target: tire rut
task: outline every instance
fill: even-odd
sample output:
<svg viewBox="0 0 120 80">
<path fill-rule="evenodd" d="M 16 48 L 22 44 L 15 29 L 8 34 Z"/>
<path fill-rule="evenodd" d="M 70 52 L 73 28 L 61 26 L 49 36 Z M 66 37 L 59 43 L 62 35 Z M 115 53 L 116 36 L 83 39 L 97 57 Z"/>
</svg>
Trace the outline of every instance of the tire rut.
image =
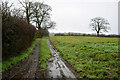
<svg viewBox="0 0 120 80">
<path fill-rule="evenodd" d="M 37 71 L 36 70 L 38 69 L 39 55 L 39 50 L 40 40 L 35 46 L 33 50 L 33 51 L 28 59 L 22 62 L 22 64 L 19 64 L 20 67 L 16 69 L 11 70 L 13 69 L 10 70 L 14 72 L 11 73 L 8 71 L 7 70 L 8 74 L 10 73 L 10 75 L 7 75 L 5 77 L 4 76 L 2 80 L 6 80 L 4 79 L 11 80 L 26 80 L 30 79 L 34 80 L 35 79 L 35 75 Z M 13 71 L 14 70 L 16 71 Z"/>
<path fill-rule="evenodd" d="M 47 40 L 47 42 L 49 46 L 52 53 L 52 57 L 48 60 L 47 75 L 47 78 L 58 78 L 56 79 L 60 78 L 58 79 L 62 78 L 64 80 L 72 79 L 77 80 L 77 78 L 75 76 L 66 65 L 62 59 L 62 58 L 59 53 L 58 51 L 57 53 L 57 51 L 51 44 L 49 40 Z"/>
</svg>

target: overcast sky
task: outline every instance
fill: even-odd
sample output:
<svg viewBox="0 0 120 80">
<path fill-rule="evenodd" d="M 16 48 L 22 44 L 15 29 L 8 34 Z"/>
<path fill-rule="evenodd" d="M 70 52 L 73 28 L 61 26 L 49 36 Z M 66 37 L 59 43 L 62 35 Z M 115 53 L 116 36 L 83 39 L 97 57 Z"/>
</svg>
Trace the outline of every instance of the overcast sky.
<svg viewBox="0 0 120 80">
<path fill-rule="evenodd" d="M 52 30 L 49 31 L 51 32 L 71 32 L 88 33 L 97 33 L 93 31 L 89 28 L 90 19 L 94 18 L 95 17 L 102 17 L 108 20 L 110 24 L 111 30 L 107 33 L 105 34 L 118 34 L 118 1 L 120 0 L 37 0 L 40 1 L 45 1 L 43 2 L 51 6 L 52 8 L 52 13 L 51 11 L 52 17 L 51 15 L 52 20 L 56 22 L 57 26 L 56 24 L 56 29 Z M 14 2 L 18 0 L 16 0 L 11 0 L 11 2 Z"/>
</svg>

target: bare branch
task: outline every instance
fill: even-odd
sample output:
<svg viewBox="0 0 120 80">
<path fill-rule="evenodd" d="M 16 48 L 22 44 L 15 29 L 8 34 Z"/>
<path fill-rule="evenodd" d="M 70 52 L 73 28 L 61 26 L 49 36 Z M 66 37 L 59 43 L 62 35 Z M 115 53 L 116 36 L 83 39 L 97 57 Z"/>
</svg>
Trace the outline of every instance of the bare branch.
<svg viewBox="0 0 120 80">
<path fill-rule="evenodd" d="M 18 0 L 21 5 L 25 8 L 26 8 L 20 0 Z"/>
</svg>

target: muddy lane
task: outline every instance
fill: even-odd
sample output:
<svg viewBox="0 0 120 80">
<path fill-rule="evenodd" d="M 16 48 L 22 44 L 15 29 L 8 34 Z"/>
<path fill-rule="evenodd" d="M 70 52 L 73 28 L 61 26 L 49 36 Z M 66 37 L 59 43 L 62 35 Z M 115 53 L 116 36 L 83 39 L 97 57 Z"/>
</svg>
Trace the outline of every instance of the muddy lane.
<svg viewBox="0 0 120 80">
<path fill-rule="evenodd" d="M 39 54 L 39 50 L 40 40 L 36 45 L 33 51 L 28 59 L 24 61 L 20 64 L 19 63 L 19 68 L 12 67 L 14 68 L 10 70 L 12 71 L 9 72 L 8 70 L 8 76 L 7 74 L 3 74 L 3 80 L 5 80 L 7 77 L 7 80 L 29 80 L 27 79 L 35 80 L 35 75 L 37 71 L 36 71 L 38 68 Z"/>
<path fill-rule="evenodd" d="M 47 70 L 48 68 L 47 73 L 47 78 L 64 78 L 65 80 L 69 79 L 74 78 L 74 80 L 77 80 L 75 76 L 66 65 L 62 59 L 59 54 L 59 52 L 57 52 L 57 51 L 51 44 L 49 40 L 47 40 L 47 42 L 49 46 L 52 53 L 52 57 L 48 60 L 48 65 Z"/>
</svg>

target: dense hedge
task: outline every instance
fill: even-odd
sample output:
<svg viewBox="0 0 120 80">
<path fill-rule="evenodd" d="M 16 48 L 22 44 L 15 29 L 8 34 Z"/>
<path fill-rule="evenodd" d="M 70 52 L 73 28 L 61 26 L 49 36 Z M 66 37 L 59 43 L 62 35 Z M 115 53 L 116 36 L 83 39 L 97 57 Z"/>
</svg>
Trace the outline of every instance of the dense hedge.
<svg viewBox="0 0 120 80">
<path fill-rule="evenodd" d="M 11 56 L 15 56 L 21 54 L 19 53 L 23 51 L 28 47 L 29 47 L 34 39 L 34 37 L 36 30 L 34 26 L 27 24 L 24 20 L 17 17 L 11 17 L 13 16 L 6 17 L 8 16 L 2 16 L 2 53 L 3 53 L 2 55 L 3 59 L 7 58 Z"/>
</svg>

